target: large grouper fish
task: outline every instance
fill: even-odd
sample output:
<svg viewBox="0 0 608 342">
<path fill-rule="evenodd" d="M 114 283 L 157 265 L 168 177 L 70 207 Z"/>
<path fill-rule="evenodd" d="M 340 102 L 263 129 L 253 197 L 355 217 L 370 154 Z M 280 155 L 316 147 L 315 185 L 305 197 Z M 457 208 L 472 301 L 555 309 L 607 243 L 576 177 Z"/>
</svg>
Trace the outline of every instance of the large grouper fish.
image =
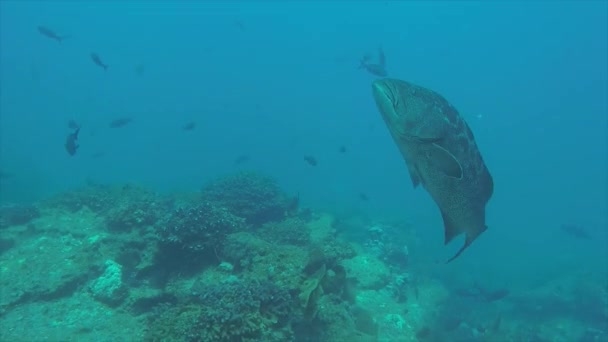
<svg viewBox="0 0 608 342">
<path fill-rule="evenodd" d="M 466 238 L 463 246 L 447 263 L 458 257 L 479 236 L 487 229 L 485 221 L 485 207 L 493 192 L 493 180 L 476 145 L 472 131 L 456 109 L 441 95 L 429 89 L 397 79 L 385 78 L 372 82 L 373 94 L 378 108 L 386 124 L 406 163 L 414 188 L 421 184 L 431 196 L 439 208 L 443 219 L 446 245 L 460 234 L 465 233 Z"/>
</svg>

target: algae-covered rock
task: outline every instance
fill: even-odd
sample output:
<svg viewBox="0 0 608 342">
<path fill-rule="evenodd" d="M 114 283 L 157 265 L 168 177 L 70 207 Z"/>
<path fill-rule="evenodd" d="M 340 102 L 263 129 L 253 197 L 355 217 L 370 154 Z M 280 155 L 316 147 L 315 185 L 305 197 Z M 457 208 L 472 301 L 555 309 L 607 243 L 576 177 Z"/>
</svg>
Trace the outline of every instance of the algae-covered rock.
<svg viewBox="0 0 608 342">
<path fill-rule="evenodd" d="M 37 218 L 40 216 L 40 212 L 37 207 L 30 205 L 8 205 L 4 204 L 0 206 L 0 229 L 18 225 L 24 225 Z"/>
<path fill-rule="evenodd" d="M 310 241 L 314 244 L 322 243 L 324 241 L 332 238 L 336 234 L 336 230 L 334 226 L 335 221 L 334 217 L 328 214 L 322 214 L 321 216 L 315 219 L 308 223 L 308 228 L 310 231 Z"/>
<path fill-rule="evenodd" d="M 0 311 L 10 310 L 17 305 L 32 302 L 52 300 L 72 295 L 83 282 L 102 267 L 98 260 L 96 248 L 85 239 L 70 232 L 86 232 L 96 224 L 96 218 L 92 216 L 85 216 L 73 217 L 61 214 L 49 215 L 37 219 L 35 228 L 23 230 L 22 235 L 16 237 L 12 246 L 0 255 Z M 42 236 L 29 238 L 28 236 L 37 232 L 43 232 Z"/>
<path fill-rule="evenodd" d="M 342 263 L 346 270 L 348 275 L 357 279 L 359 288 L 364 289 L 372 289 L 377 290 L 382 288 L 388 284 L 390 273 L 389 269 L 384 263 L 374 256 L 368 255 L 359 255 L 351 259 L 345 260 Z"/>
<path fill-rule="evenodd" d="M 122 266 L 119 264 L 111 260 L 107 260 L 105 264 L 105 270 L 101 276 L 92 282 L 89 288 L 94 298 L 101 302 L 111 305 L 118 305 L 128 296 L 128 289 L 122 281 Z"/>
</svg>

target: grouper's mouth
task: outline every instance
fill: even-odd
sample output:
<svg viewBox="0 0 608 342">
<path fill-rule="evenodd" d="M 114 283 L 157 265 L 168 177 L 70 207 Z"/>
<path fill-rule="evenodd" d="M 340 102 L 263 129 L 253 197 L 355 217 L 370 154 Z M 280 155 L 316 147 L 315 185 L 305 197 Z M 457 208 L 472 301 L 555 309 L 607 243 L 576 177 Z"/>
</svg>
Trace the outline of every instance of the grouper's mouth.
<svg viewBox="0 0 608 342">
<path fill-rule="evenodd" d="M 396 128 L 396 123 L 399 122 L 399 115 L 396 110 L 398 104 L 395 102 L 398 101 L 397 94 L 389 80 L 377 80 L 372 83 L 372 90 L 375 101 L 380 112 L 389 127 Z"/>
<path fill-rule="evenodd" d="M 372 83 L 373 94 L 375 99 L 377 103 L 383 102 L 387 102 L 392 105 L 394 99 L 394 95 L 392 90 L 387 80 L 377 80 Z"/>
</svg>

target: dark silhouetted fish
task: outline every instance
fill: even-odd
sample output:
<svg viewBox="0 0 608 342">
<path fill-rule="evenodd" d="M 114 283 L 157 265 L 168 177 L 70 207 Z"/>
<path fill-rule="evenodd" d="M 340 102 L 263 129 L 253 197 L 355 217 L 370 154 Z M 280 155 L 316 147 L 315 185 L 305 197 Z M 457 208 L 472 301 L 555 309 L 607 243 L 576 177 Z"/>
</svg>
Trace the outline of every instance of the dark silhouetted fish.
<svg viewBox="0 0 608 342">
<path fill-rule="evenodd" d="M 80 128 L 77 128 L 75 131 L 67 136 L 65 146 L 66 150 L 70 156 L 74 156 L 76 153 L 79 146 L 77 143 L 78 137 L 79 132 Z"/>
<path fill-rule="evenodd" d="M 564 232 L 569 235 L 580 239 L 590 239 L 591 237 L 590 235 L 584 227 L 580 225 L 572 224 L 562 224 L 560 228 Z"/>
<path fill-rule="evenodd" d="M 483 293 L 483 299 L 488 302 L 492 302 L 503 299 L 503 298 L 507 297 L 510 293 L 511 292 L 507 289 L 500 289 L 491 291 L 484 290 Z"/>
<path fill-rule="evenodd" d="M 130 118 L 118 118 L 120 119 L 116 119 L 110 122 L 109 127 L 112 128 L 118 128 L 123 127 L 132 122 L 132 119 Z"/>
<path fill-rule="evenodd" d="M 44 26 L 38 26 L 37 30 L 38 28 L 39 33 L 47 37 L 55 40 L 61 43 L 63 39 L 68 38 L 68 36 L 61 36 L 59 35 L 49 28 Z"/>
<path fill-rule="evenodd" d="M 386 59 L 382 48 L 379 48 L 379 58 L 378 63 L 371 62 L 371 57 L 368 55 L 364 56 L 360 62 L 359 69 L 365 69 L 370 73 L 376 76 L 382 77 L 386 77 L 388 74 L 386 70 Z"/>
<path fill-rule="evenodd" d="M 142 64 L 138 64 L 135 68 L 135 73 L 139 76 L 143 76 L 145 72 L 145 66 Z"/>
<path fill-rule="evenodd" d="M 485 221 L 485 207 L 493 192 L 493 180 L 485 164 L 476 144 L 471 130 L 455 108 L 436 92 L 407 82 L 395 79 L 383 79 L 374 81 L 372 86 L 374 99 L 385 122 L 406 163 L 414 188 L 421 184 L 431 196 L 439 208 L 443 219 L 446 244 L 459 234 L 466 234 L 464 245 L 448 262 L 458 257 L 480 235 L 487 229 Z"/>
<path fill-rule="evenodd" d="M 100 151 L 93 153 L 91 156 L 91 158 L 96 159 L 100 158 L 105 156 L 105 152 L 101 151 Z"/>
<path fill-rule="evenodd" d="M 241 155 L 237 157 L 234 162 L 235 165 L 240 165 L 244 163 L 249 161 L 250 159 L 251 158 L 247 155 Z"/>
<path fill-rule="evenodd" d="M 95 64 L 101 67 L 105 70 L 109 69 L 108 68 L 108 64 L 107 66 L 96 53 L 91 53 L 90 57 Z"/>
<path fill-rule="evenodd" d="M 244 23 L 240 20 L 236 19 L 234 23 L 236 27 L 238 27 L 240 31 L 245 31 L 245 27 Z"/>
<path fill-rule="evenodd" d="M 68 124 L 68 128 L 71 129 L 75 130 L 79 128 L 80 127 L 76 121 L 74 120 L 69 120 Z"/>
<path fill-rule="evenodd" d="M 388 74 L 383 65 L 372 63 L 367 63 L 361 62 L 359 69 L 364 69 L 368 71 L 370 73 L 376 76 L 381 77 L 386 77 Z"/>
<path fill-rule="evenodd" d="M 306 156 L 304 156 L 304 160 L 310 165 L 313 166 L 317 166 L 317 161 L 315 157 L 308 155 Z"/>
<path fill-rule="evenodd" d="M 181 127 L 183 130 L 188 131 L 194 130 L 196 126 L 196 123 L 194 122 L 190 122 Z"/>
<path fill-rule="evenodd" d="M 481 300 L 488 302 L 493 302 L 504 298 L 510 294 L 510 290 L 503 288 L 495 290 L 488 290 L 476 284 L 470 288 L 461 288 L 454 291 L 455 294 L 461 297 L 475 298 Z"/>
<path fill-rule="evenodd" d="M 14 177 L 14 174 L 0 170 L 0 179 L 9 179 Z"/>
<path fill-rule="evenodd" d="M 297 195 L 287 201 L 285 211 L 287 215 L 292 216 L 297 214 L 299 210 L 300 198 L 298 193 Z"/>
</svg>

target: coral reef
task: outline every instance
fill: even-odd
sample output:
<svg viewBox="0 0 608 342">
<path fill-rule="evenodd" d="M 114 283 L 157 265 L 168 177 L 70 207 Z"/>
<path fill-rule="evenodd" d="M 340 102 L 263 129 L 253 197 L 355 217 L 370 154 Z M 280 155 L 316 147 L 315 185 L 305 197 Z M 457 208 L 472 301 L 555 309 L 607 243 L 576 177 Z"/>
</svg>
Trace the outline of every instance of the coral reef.
<svg viewBox="0 0 608 342">
<path fill-rule="evenodd" d="M 226 208 L 235 215 L 245 218 L 248 224 L 259 225 L 271 221 L 281 220 L 294 204 L 294 200 L 287 197 L 272 178 L 253 172 L 248 172 L 244 171 L 242 172 L 222 177 L 211 182 L 203 187 L 202 194 L 203 201 L 208 201 Z"/>
<path fill-rule="evenodd" d="M 175 210 L 166 222 L 162 223 L 159 233 L 161 241 L 165 243 L 179 246 L 179 248 L 186 249 L 193 251 L 216 250 L 221 249 L 225 238 L 228 234 L 245 229 L 245 224 L 243 219 L 234 215 L 225 208 L 219 207 L 209 202 L 205 202 L 196 206 L 188 208 L 179 208 Z"/>
<path fill-rule="evenodd" d="M 293 311 L 293 301 L 289 292 L 269 282 L 255 282 L 236 280 L 212 285 L 205 284 L 199 287 L 195 285 L 192 289 L 197 298 L 192 302 L 175 308 L 162 314 L 155 320 L 151 322 L 150 327 L 146 340 L 153 341 L 258 341 L 286 341 L 291 339 L 290 329 L 280 329 L 288 325 Z"/>
<path fill-rule="evenodd" d="M 127 186 L 122 188 L 121 194 L 116 200 L 114 204 L 105 215 L 107 228 L 114 231 L 128 231 L 134 228 L 139 228 L 155 224 L 165 212 L 168 205 L 156 194 L 139 187 Z"/>
<path fill-rule="evenodd" d="M 385 262 L 396 266 L 403 270 L 407 268 L 410 253 L 408 243 L 413 241 L 410 231 L 412 227 L 402 224 L 373 224 L 367 228 L 367 235 L 364 244 L 372 253 Z"/>
<path fill-rule="evenodd" d="M 446 287 L 447 282 L 439 275 L 444 269 L 417 253 L 416 241 L 407 224 L 370 220 L 354 222 L 347 217 L 337 222 L 332 214 L 309 210 L 307 216 L 284 214 L 291 207 L 274 182 L 254 174 L 238 174 L 218 181 L 201 193 L 160 195 L 139 187 L 90 185 L 33 205 L 0 208 L 0 324 L 11 328 L 0 330 L 0 341 L 68 340 L 99 341 L 291 341 L 312 342 L 361 341 L 606 341 L 608 329 L 604 328 L 608 317 L 608 288 L 606 278 L 597 273 L 565 272 L 555 282 L 524 291 L 508 287 L 506 296 L 488 299 L 464 297 Z"/>
<path fill-rule="evenodd" d="M 232 263 L 238 271 L 247 272 L 252 279 L 263 280 L 270 280 L 279 285 L 288 289 L 293 289 L 298 288 L 303 267 L 307 263 L 308 253 L 304 250 L 293 246 L 273 244 L 263 240 L 247 232 L 240 232 L 231 235 L 227 238 L 221 256 Z"/>
<path fill-rule="evenodd" d="M 377 290 L 382 288 L 387 285 L 390 279 L 390 273 L 385 264 L 375 257 L 371 255 L 358 255 L 353 258 L 345 260 L 342 263 L 346 269 L 347 273 L 357 279 L 359 287 L 363 289 L 372 289 Z"/>
<path fill-rule="evenodd" d="M 61 209 L 70 212 L 76 212 L 85 207 L 96 213 L 102 213 L 113 207 L 115 200 L 119 198 L 119 194 L 124 186 L 110 186 L 95 184 L 88 184 L 88 185 L 53 196 L 41 202 L 41 207 L 51 209 Z"/>
<path fill-rule="evenodd" d="M 299 246 L 305 246 L 309 244 L 310 240 L 310 228 L 304 220 L 298 217 L 288 217 L 281 221 L 275 221 L 264 224 L 258 231 L 259 236 L 268 241 L 283 244 L 287 244 Z"/>
</svg>

